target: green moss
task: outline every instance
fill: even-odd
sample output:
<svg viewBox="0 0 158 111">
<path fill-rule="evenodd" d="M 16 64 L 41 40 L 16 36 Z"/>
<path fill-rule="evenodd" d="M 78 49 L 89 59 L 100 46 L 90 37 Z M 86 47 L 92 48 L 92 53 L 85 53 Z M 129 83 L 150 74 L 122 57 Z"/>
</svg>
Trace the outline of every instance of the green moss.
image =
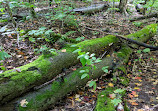
<svg viewBox="0 0 158 111">
<path fill-rule="evenodd" d="M 127 63 L 128 60 L 131 53 L 132 53 L 132 49 L 128 47 L 125 45 L 123 45 L 121 49 L 121 51 L 120 49 L 117 53 L 117 56 L 121 59 L 119 60 L 123 60 L 123 62 Z"/>
<path fill-rule="evenodd" d="M 4 19 L 0 19 L 0 23 L 7 22 L 9 21 L 6 19 L 2 20 Z"/>
<path fill-rule="evenodd" d="M 115 111 L 115 107 L 114 106 L 111 102 L 111 99 L 109 98 L 109 94 L 112 94 L 115 89 L 116 88 L 107 87 L 109 88 L 107 88 L 103 91 L 100 93 L 99 93 L 97 101 L 97 103 L 96 107 L 94 111 Z"/>
<path fill-rule="evenodd" d="M 120 65 L 117 69 L 121 70 L 121 72 L 122 70 L 125 75 L 126 73 L 126 67 L 124 65 Z"/>
<path fill-rule="evenodd" d="M 102 38 L 100 38 L 89 40 L 84 41 L 74 45 L 76 45 L 76 47 L 71 47 L 71 45 L 65 45 L 67 46 L 62 49 L 66 49 L 67 52 L 72 52 L 80 47 L 83 51 L 96 52 L 94 51 L 99 49 L 100 51 L 102 47 L 103 48 L 107 46 L 111 43 L 115 43 L 118 42 L 118 38 L 116 38 L 116 37 L 112 35 L 107 35 L 109 36 L 106 36 Z M 94 47 L 95 45 L 95 49 Z"/>
<path fill-rule="evenodd" d="M 138 40 L 143 42 L 147 41 L 150 37 L 155 35 L 157 31 L 157 24 L 151 24 L 147 26 L 141 30 L 136 32 L 137 33 L 130 34 L 125 37 L 130 38 L 131 38 L 135 40 Z"/>
<path fill-rule="evenodd" d="M 120 80 L 121 84 L 122 84 L 126 86 L 128 86 L 129 82 L 129 79 L 125 77 L 120 77 L 121 82 Z"/>
</svg>

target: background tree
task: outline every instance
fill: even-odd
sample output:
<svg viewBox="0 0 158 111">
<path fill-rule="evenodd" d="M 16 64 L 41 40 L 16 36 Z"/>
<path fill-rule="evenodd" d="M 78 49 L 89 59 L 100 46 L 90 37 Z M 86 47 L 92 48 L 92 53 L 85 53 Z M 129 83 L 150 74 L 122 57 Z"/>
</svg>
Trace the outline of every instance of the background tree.
<svg viewBox="0 0 158 111">
<path fill-rule="evenodd" d="M 127 2 L 129 0 L 120 0 L 119 6 L 120 12 L 126 15 L 128 15 L 127 11 L 126 10 L 127 6 L 126 8 Z"/>
</svg>

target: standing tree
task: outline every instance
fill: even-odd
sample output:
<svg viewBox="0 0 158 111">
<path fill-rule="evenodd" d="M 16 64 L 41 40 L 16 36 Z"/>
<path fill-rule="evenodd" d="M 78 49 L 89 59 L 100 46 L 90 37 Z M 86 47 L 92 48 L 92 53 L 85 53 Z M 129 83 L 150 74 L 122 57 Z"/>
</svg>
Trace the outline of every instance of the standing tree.
<svg viewBox="0 0 158 111">
<path fill-rule="evenodd" d="M 126 8 L 127 2 L 129 0 L 120 0 L 119 6 L 120 12 L 124 14 L 124 15 L 128 15 L 127 11 L 126 10 L 127 6 Z"/>
</svg>

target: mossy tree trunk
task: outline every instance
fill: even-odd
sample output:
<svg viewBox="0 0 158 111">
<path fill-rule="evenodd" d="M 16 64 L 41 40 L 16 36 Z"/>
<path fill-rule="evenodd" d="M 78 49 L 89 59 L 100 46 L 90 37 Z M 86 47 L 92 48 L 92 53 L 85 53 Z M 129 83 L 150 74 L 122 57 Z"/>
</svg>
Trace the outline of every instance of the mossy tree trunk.
<svg viewBox="0 0 158 111">
<path fill-rule="evenodd" d="M 110 35 L 105 37 L 92 40 L 84 41 L 77 44 L 75 45 L 78 47 L 72 47 L 69 45 L 63 48 L 66 49 L 66 52 L 58 51 L 54 56 L 51 54 L 47 55 L 43 55 L 38 58 L 38 59 L 31 63 L 18 68 L 19 69 L 22 71 L 20 72 L 15 69 L 7 71 L 1 74 L 0 75 L 0 104 L 3 104 L 20 95 L 28 91 L 36 86 L 40 85 L 48 81 L 53 79 L 55 77 L 60 73 L 62 72 L 63 68 L 68 68 L 73 65 L 77 64 L 79 61 L 77 58 L 78 55 L 73 53 L 71 53 L 79 47 L 81 47 L 83 51 L 93 53 L 99 54 L 100 51 L 106 47 L 108 47 L 110 43 L 115 43 L 119 40 L 114 36 Z"/>
<path fill-rule="evenodd" d="M 27 107 L 23 108 L 24 107 L 15 107 L 21 111 L 30 111 L 43 110 L 48 108 L 50 104 L 55 104 L 57 101 L 68 93 L 75 90 L 79 87 L 80 87 L 84 86 L 87 82 L 88 81 L 92 79 L 95 79 L 101 76 L 101 75 L 105 73 L 102 71 L 102 67 L 107 66 L 109 66 L 109 69 L 113 69 L 115 67 L 112 63 L 114 58 L 112 57 L 110 57 L 103 59 L 101 63 L 97 64 L 97 69 L 92 71 L 94 73 L 90 75 L 90 78 L 80 79 L 80 78 L 82 74 L 78 72 L 82 69 L 87 69 L 91 68 L 87 66 L 79 69 L 64 77 L 64 82 L 60 82 L 59 80 L 54 81 L 53 84 L 47 86 L 34 92 L 30 93 L 27 95 L 21 98 L 19 98 L 15 103 L 15 101 L 7 105 L 12 106 L 13 103 L 19 105 L 19 103 L 22 99 L 26 99 L 28 102 L 28 103 Z M 133 34 L 131 34 L 125 37 L 136 39 L 135 40 L 143 42 L 147 41 L 149 38 L 156 34 L 157 29 L 157 25 L 156 24 L 152 24 L 137 32 Z M 127 62 L 129 57 L 132 52 L 132 48 L 131 50 L 127 45 L 122 45 L 122 47 L 117 54 L 120 63 L 121 62 L 125 63 Z M 91 44 L 90 42 L 89 45 Z M 100 42 L 102 42 L 101 40 Z"/>
</svg>

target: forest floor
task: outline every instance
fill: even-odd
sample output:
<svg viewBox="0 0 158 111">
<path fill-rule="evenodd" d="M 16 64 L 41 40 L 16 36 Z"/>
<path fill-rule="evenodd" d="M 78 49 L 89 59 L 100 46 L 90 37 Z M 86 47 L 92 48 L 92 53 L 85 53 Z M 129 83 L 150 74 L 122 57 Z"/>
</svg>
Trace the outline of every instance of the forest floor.
<svg viewBox="0 0 158 111">
<path fill-rule="evenodd" d="M 127 92 L 124 98 L 127 102 L 127 106 L 129 107 L 130 111 L 158 111 L 158 51 L 143 52 L 144 48 L 139 46 L 139 49 L 134 51 L 129 60 L 127 67 L 127 75 L 122 75 L 130 80 L 129 84 L 126 86 L 119 84 L 115 85 L 112 76 L 103 76 L 97 80 L 96 79 L 97 84 L 97 88 L 95 91 L 87 86 L 78 90 L 77 92 L 73 92 L 65 97 L 54 106 L 50 106 L 49 111 L 92 111 L 95 107 L 98 93 L 105 89 L 110 83 L 122 88 L 125 88 Z M 68 37 L 81 41 L 90 39 L 99 38 L 108 35 L 108 33 L 123 35 L 127 35 L 135 32 L 141 29 L 145 26 L 156 22 L 155 18 L 147 19 L 142 20 L 135 23 L 129 21 L 129 19 L 135 15 L 131 15 L 126 17 L 115 11 L 115 15 L 110 12 L 106 12 L 102 11 L 103 12 L 94 13 L 90 15 L 86 15 L 76 14 L 77 18 L 74 20 L 79 23 L 78 28 L 72 27 L 74 26 L 63 25 L 62 21 L 58 20 L 54 22 L 50 21 L 44 17 L 41 17 L 36 20 L 27 20 L 23 22 L 18 22 L 20 29 L 27 30 L 36 30 L 43 26 L 53 30 L 55 33 L 59 33 L 63 35 L 70 31 L 76 31 L 68 36 Z M 40 40 L 36 39 L 36 42 L 32 42 L 27 38 L 20 38 L 19 45 L 21 46 L 17 47 L 17 39 L 15 34 L 7 34 L 2 36 L 0 44 L 4 49 L 8 53 L 13 56 L 12 57 L 0 62 L 4 62 L 3 66 L 7 69 L 4 70 L 9 70 L 29 63 L 37 59 L 39 54 L 35 53 L 33 49 L 39 49 L 46 44 L 48 48 L 60 49 L 59 44 L 55 43 L 54 44 L 48 43 L 44 40 Z M 154 45 L 158 47 L 158 35 L 156 35 L 146 43 Z M 78 65 L 71 67 L 68 71 L 74 70 L 78 67 L 80 67 L 80 63 Z M 84 3 L 77 3 L 81 6 L 84 6 Z M 9 23 L 9 27 L 12 28 L 11 23 Z M 0 73 L 4 72 L 0 69 Z M 142 23 L 139 26 L 138 23 Z"/>
</svg>

